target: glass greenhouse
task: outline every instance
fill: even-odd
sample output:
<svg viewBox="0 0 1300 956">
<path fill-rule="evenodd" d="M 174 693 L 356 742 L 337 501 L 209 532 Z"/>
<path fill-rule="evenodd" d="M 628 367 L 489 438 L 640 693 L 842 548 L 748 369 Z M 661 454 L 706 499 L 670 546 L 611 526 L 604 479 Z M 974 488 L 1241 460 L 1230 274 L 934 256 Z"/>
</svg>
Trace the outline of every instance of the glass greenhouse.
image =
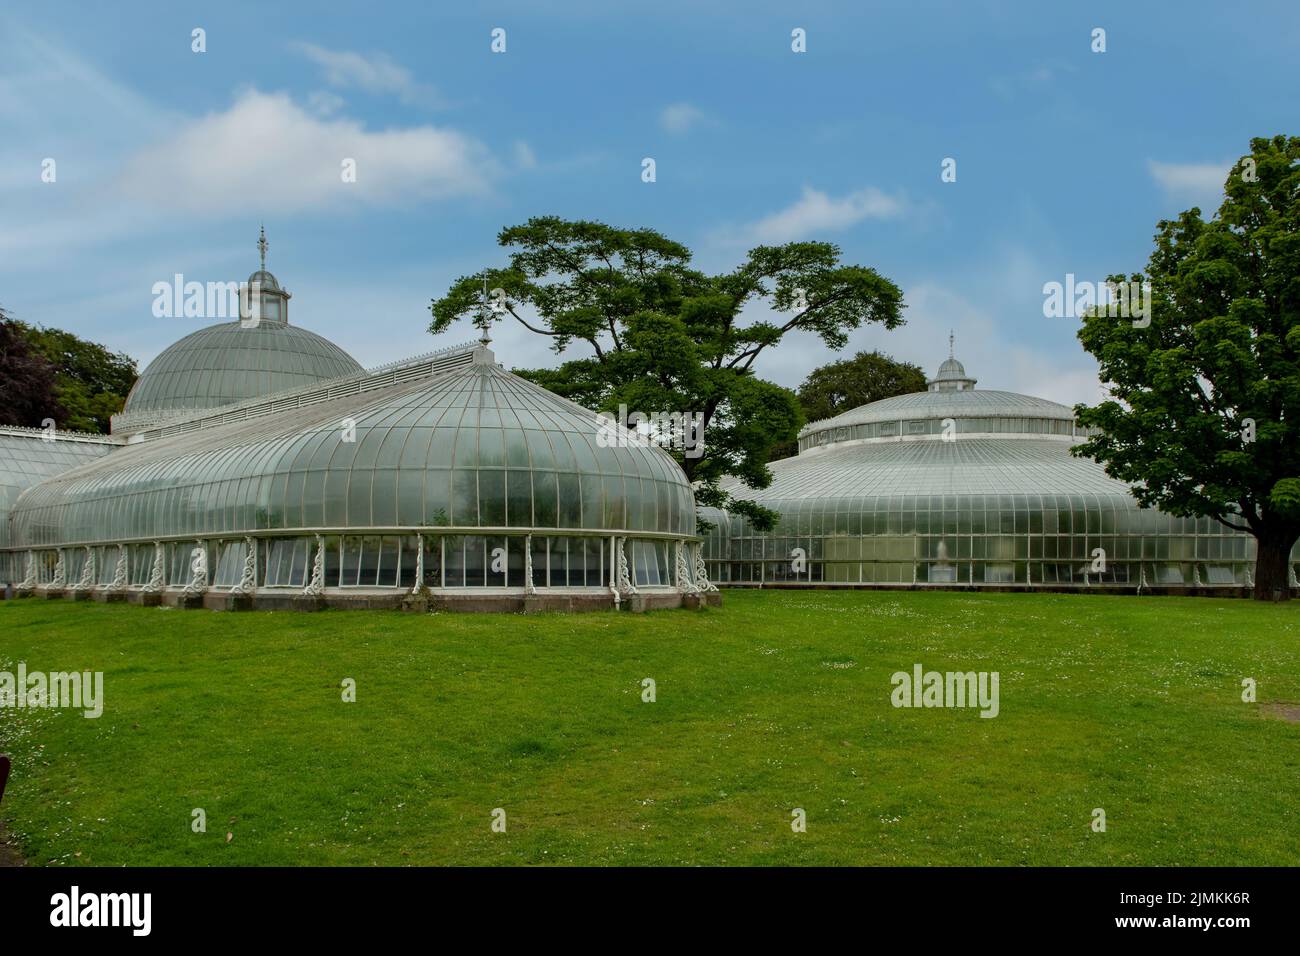
<svg viewBox="0 0 1300 956">
<path fill-rule="evenodd" d="M 165 351 L 145 370 L 101 454 L 69 460 L 30 476 L 9 506 L 1 573 L 22 590 L 230 606 L 304 598 L 317 602 L 390 607 L 411 596 L 439 599 L 474 597 L 476 607 L 562 606 L 670 606 L 717 598 L 704 573 L 692 491 L 673 457 L 651 443 L 601 441 L 609 429 L 591 412 L 502 369 L 484 344 L 425 355 L 369 372 L 317 335 L 289 335 L 288 321 L 244 327 L 238 321 L 198 331 Z"/>
<path fill-rule="evenodd" d="M 779 512 L 776 529 L 759 534 L 742 517 L 705 508 L 712 530 L 701 540 L 692 489 L 670 454 L 628 432 L 610 443 L 608 421 L 498 366 L 486 341 L 364 370 L 343 350 L 287 321 L 289 296 L 262 264 L 247 299 L 254 317 L 197 330 L 162 352 L 144 371 L 108 437 L 0 428 L 0 579 L 24 593 L 216 607 L 427 606 L 503 609 L 679 606 L 717 601 L 716 585 L 1175 589 L 1251 587 L 1255 541 L 1210 519 L 1183 519 L 1138 507 L 1125 484 L 1108 477 L 1098 463 L 1069 453 L 1083 436 L 1070 408 L 1032 396 L 982 389 L 951 354 L 925 391 L 871 403 L 804 428 L 796 457 L 772 463 L 773 482 L 758 492 L 735 483 L 725 489 Z"/>
<path fill-rule="evenodd" d="M 1085 437 L 1069 408 L 1046 400 L 1008 392 L 977 389 L 959 361 L 950 356 L 924 392 L 884 399 L 804 427 L 797 456 L 772 463 L 773 482 L 760 492 L 734 483 L 727 490 L 777 511 L 781 518 L 772 532 L 758 533 L 743 518 L 708 508 L 701 514 L 714 526 L 704 545 L 708 574 L 717 584 L 752 586 L 992 586 L 1074 588 L 1117 587 L 1136 589 L 1251 586 L 1255 540 L 1211 519 L 1179 518 L 1138 506 L 1125 484 L 1110 478 L 1096 461 L 1072 457 L 1069 449 Z"/>
</svg>

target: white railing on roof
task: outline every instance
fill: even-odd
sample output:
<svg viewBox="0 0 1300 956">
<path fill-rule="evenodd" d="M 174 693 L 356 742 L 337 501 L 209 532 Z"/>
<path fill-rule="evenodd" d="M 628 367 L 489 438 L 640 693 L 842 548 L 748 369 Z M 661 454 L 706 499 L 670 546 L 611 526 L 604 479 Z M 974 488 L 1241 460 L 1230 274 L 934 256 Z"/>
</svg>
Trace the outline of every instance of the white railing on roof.
<svg viewBox="0 0 1300 956">
<path fill-rule="evenodd" d="M 121 444 L 121 439 L 110 435 L 56 428 L 50 429 L 39 427 L 0 425 L 0 434 L 14 435 L 20 437 L 40 437 L 47 440 L 70 440 L 109 444 Z"/>
<path fill-rule="evenodd" d="M 407 358 L 396 360 L 376 366 L 368 370 L 368 374 L 376 374 L 396 368 L 410 365 L 426 363 L 434 358 L 452 353 L 457 353 L 474 350 L 480 343 L 472 341 L 431 351 Z"/>
<path fill-rule="evenodd" d="M 144 425 L 136 434 L 136 438 L 148 440 L 251 419 L 360 394 L 437 375 L 470 364 L 476 344 L 453 346 L 387 364 L 365 372 L 283 391 L 214 409 L 195 410 L 192 417 L 183 412 L 151 427 Z M 132 423 L 115 418 L 114 424 L 126 429 Z"/>
</svg>

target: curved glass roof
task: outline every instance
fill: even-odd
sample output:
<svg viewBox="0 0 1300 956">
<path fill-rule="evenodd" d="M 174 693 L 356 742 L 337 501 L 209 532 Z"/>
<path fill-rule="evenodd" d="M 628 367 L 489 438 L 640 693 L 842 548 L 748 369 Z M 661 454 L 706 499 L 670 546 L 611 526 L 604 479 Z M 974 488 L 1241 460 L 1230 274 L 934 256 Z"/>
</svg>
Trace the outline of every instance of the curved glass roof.
<svg viewBox="0 0 1300 956">
<path fill-rule="evenodd" d="M 836 416 L 807 424 L 798 434 L 800 454 L 820 453 L 824 446 L 835 447 L 843 443 L 894 441 L 904 438 L 940 437 L 944 430 L 952 431 L 943 438 L 991 433 L 1001 436 L 1018 435 L 1039 440 L 1047 435 L 1071 439 L 1085 433 L 1076 426 L 1073 409 L 1055 402 L 1014 392 L 975 389 L 977 380 L 967 375 L 963 365 L 950 353 L 934 379 L 929 380 L 927 391 L 895 396 L 847 410 Z"/>
<path fill-rule="evenodd" d="M 126 446 L 102 461 L 71 470 L 28 490 L 13 508 L 13 534 L 17 546 L 102 542 L 294 529 L 439 528 L 576 529 L 694 535 L 695 514 L 693 494 L 678 464 L 661 448 L 635 443 L 603 448 L 597 415 L 485 361 L 439 376 L 267 416 Z"/>
<path fill-rule="evenodd" d="M 1128 485 L 1107 476 L 1099 462 L 1070 455 L 1071 443 L 1055 439 L 1004 439 L 979 437 L 950 440 L 893 441 L 876 444 L 849 444 L 770 463 L 773 480 L 768 488 L 757 491 L 741 485 L 725 486 L 729 491 L 769 506 L 774 499 L 911 495 L 1012 494 L 1086 493 L 1129 496 Z"/>
<path fill-rule="evenodd" d="M 361 372 L 363 368 L 343 350 L 314 332 L 282 322 L 261 321 L 258 325 L 245 327 L 238 320 L 197 330 L 165 349 L 147 366 L 128 397 L 122 412 L 136 417 L 141 412 L 173 412 L 208 409 L 284 390 Z"/>
<path fill-rule="evenodd" d="M 22 492 L 32 485 L 83 463 L 103 457 L 115 448 L 112 443 L 80 438 L 58 438 L 50 441 L 44 430 L 32 429 L 0 428 L 0 547 L 7 546 L 9 531 L 8 514 L 14 502 Z"/>
<path fill-rule="evenodd" d="M 273 291 L 281 291 L 278 281 L 274 275 L 264 269 L 251 273 L 246 283 L 252 288 L 256 283 L 261 289 Z"/>
<path fill-rule="evenodd" d="M 969 389 L 960 391 L 927 391 L 892 397 L 852 409 L 832 418 L 810 423 L 800 432 L 800 438 L 824 430 L 876 422 L 973 417 L 1010 417 L 1074 421 L 1074 413 L 1071 408 L 1049 400 L 1007 391 Z"/>
<path fill-rule="evenodd" d="M 954 358 L 949 358 L 940 365 L 936 379 L 940 380 L 954 378 L 962 379 L 966 378 L 966 374 L 963 364 Z"/>
<path fill-rule="evenodd" d="M 1070 455 L 1081 434 L 1071 408 L 1049 400 L 1007 391 L 976 389 L 959 361 L 949 356 L 928 391 L 890 397 L 808 425 L 800 433 L 800 454 L 768 465 L 774 477 L 770 487 L 756 491 L 736 482 L 724 483 L 725 490 L 771 507 L 826 496 L 858 499 L 912 495 L 1016 495 L 1088 494 L 1121 497 L 1135 507 L 1128 485 L 1108 477 L 1099 462 Z M 950 390 L 933 385 L 944 378 L 971 386 Z"/>
</svg>

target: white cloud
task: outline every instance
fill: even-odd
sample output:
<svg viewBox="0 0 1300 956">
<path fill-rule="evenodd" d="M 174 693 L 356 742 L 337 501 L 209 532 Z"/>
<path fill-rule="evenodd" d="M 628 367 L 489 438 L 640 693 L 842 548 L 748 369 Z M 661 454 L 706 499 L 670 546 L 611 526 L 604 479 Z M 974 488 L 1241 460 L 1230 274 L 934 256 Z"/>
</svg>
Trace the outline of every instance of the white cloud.
<svg viewBox="0 0 1300 956">
<path fill-rule="evenodd" d="M 222 209 L 291 212 L 356 201 L 383 203 L 486 194 L 500 167 L 481 143 L 457 131 L 426 126 L 370 132 L 353 119 L 321 119 L 296 106 L 286 94 L 266 94 L 253 90 L 242 95 L 229 110 L 190 122 L 165 142 L 129 158 L 115 186 L 126 197 L 151 203 L 169 211 L 218 212 Z M 344 159 L 356 160 L 356 182 L 343 182 L 341 172 Z"/>
<path fill-rule="evenodd" d="M 904 202 L 873 187 L 865 188 L 836 198 L 805 185 L 800 199 L 784 209 L 738 228 L 722 230 L 721 238 L 728 244 L 758 243 L 774 244 L 806 238 L 814 234 L 844 230 L 866 219 L 887 219 L 899 216 L 905 209 Z"/>
<path fill-rule="evenodd" d="M 660 123 L 664 130 L 673 135 L 681 135 L 687 133 L 690 129 L 706 120 L 706 114 L 696 107 L 688 103 L 683 102 L 667 105 L 660 113 Z"/>
<path fill-rule="evenodd" d="M 372 94 L 394 94 L 406 103 L 431 106 L 441 105 L 441 99 L 432 87 L 417 82 L 408 69 L 394 62 L 385 54 L 364 55 L 353 51 L 333 51 L 308 42 L 296 41 L 290 46 L 322 68 L 326 83 L 339 88 L 358 88 Z"/>
<path fill-rule="evenodd" d="M 1163 191 L 1172 197 L 1197 201 L 1216 209 L 1232 163 L 1166 163 L 1150 160 L 1148 166 L 1150 174 Z"/>
</svg>

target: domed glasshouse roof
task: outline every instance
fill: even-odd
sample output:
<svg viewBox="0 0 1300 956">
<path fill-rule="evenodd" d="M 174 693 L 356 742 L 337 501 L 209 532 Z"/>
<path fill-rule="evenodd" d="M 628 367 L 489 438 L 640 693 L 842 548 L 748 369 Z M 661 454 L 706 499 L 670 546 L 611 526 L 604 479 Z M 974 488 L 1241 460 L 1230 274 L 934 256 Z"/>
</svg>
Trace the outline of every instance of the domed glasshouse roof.
<svg viewBox="0 0 1300 956">
<path fill-rule="evenodd" d="M 361 367 L 348 353 L 314 332 L 282 322 L 264 321 L 246 328 L 240 321 L 218 324 L 195 331 L 162 351 L 146 368 L 125 402 L 124 413 L 171 413 L 207 409 L 363 371 Z"/>
<path fill-rule="evenodd" d="M 300 409 L 154 439 L 57 476 L 29 490 L 15 505 L 12 521 L 16 546 L 101 542 L 290 529 L 477 528 L 543 528 L 695 534 L 694 500 L 683 472 L 667 452 L 648 444 L 603 447 L 597 415 L 479 358 L 474 363 L 446 374 L 385 388 L 380 395 L 352 395 Z"/>
<path fill-rule="evenodd" d="M 771 463 L 773 482 L 757 492 L 735 484 L 727 489 L 765 503 L 803 498 L 981 494 L 1082 493 L 1128 496 L 1128 486 L 1107 476 L 1098 462 L 1072 456 L 1070 450 L 1086 433 L 1075 423 L 1073 409 L 1055 402 L 1014 392 L 976 389 L 961 363 L 950 355 L 927 391 L 895 396 L 850 409 L 832 418 L 810 423 L 799 433 L 799 455 Z M 967 383 L 960 390 L 943 387 L 952 380 Z"/>
<path fill-rule="evenodd" d="M 892 397 L 852 409 L 832 418 L 810 423 L 801 432 L 801 438 L 860 424 L 951 418 L 1020 418 L 1072 422 L 1075 414 L 1071 408 L 1049 400 L 1007 391 L 976 389 L 959 391 L 927 391 Z"/>
<path fill-rule="evenodd" d="M 274 275 L 263 268 L 251 274 L 247 280 L 249 286 L 260 285 L 262 288 L 275 291 L 280 291 L 280 287 L 278 281 Z"/>
<path fill-rule="evenodd" d="M 754 494 L 761 503 L 776 499 L 920 495 L 1078 493 L 1117 495 L 1131 501 L 1127 485 L 1107 476 L 1099 463 L 1070 456 L 1070 443 L 1049 439 L 964 438 L 950 443 L 937 439 L 924 441 L 895 441 L 873 446 L 850 445 L 802 455 L 772 463 L 773 484 Z"/>
<path fill-rule="evenodd" d="M 262 266 L 250 276 L 238 299 L 239 319 L 194 331 L 165 349 L 146 367 L 127 398 L 122 412 L 113 419 L 114 431 L 128 431 L 192 415 L 210 409 L 362 372 L 361 366 L 343 350 L 314 332 L 288 324 L 289 295 L 264 265 L 268 246 L 263 228 L 258 243 Z"/>
</svg>

